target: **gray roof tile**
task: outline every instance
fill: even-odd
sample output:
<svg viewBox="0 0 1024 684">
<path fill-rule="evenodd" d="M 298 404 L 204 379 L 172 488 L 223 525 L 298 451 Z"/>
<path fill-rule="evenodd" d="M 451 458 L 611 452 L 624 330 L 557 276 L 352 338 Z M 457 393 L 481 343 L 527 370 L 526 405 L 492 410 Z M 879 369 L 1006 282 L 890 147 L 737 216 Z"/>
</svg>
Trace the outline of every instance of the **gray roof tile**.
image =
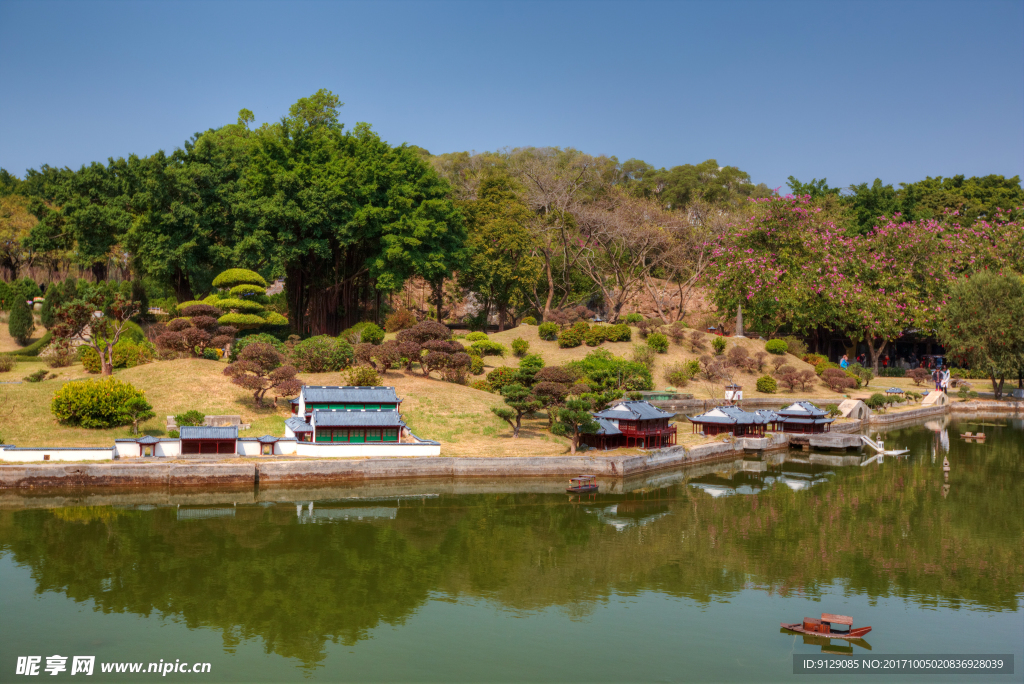
<svg viewBox="0 0 1024 684">
<path fill-rule="evenodd" d="M 312 423 L 316 428 L 325 427 L 397 427 L 405 425 L 397 411 L 387 410 L 319 410 L 313 411 Z"/>
<path fill-rule="evenodd" d="M 237 439 L 238 435 L 238 428 L 234 426 L 230 427 L 194 426 L 183 426 L 179 428 L 180 439 Z"/>
<path fill-rule="evenodd" d="M 303 386 L 302 395 L 307 403 L 399 403 L 400 401 L 393 387 L 323 386 Z"/>
<path fill-rule="evenodd" d="M 312 432 L 312 427 L 303 418 L 297 417 L 292 417 L 285 420 L 285 425 L 290 428 L 294 432 Z"/>
<path fill-rule="evenodd" d="M 757 413 L 746 412 L 735 406 L 720 406 L 700 415 L 689 418 L 690 422 L 700 424 L 704 423 L 736 425 L 761 425 L 772 421 Z M 717 413 L 725 415 L 713 415 Z"/>
<path fill-rule="evenodd" d="M 640 420 L 661 419 L 673 417 L 678 414 L 664 411 L 656 407 L 645 401 L 627 401 L 616 405 L 626 407 L 629 413 L 633 414 L 631 418 L 626 412 L 619 410 L 607 409 L 598 413 L 592 414 L 597 418 L 602 418 L 622 420 Z"/>
</svg>

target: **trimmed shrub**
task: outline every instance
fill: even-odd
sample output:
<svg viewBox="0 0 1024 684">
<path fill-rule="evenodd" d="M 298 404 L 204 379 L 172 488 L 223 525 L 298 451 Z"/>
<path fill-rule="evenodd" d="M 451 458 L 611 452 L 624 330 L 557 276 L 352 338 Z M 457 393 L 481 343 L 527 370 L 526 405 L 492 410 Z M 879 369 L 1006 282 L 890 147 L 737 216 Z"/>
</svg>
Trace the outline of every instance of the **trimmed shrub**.
<svg viewBox="0 0 1024 684">
<path fill-rule="evenodd" d="M 712 347 L 716 355 L 720 355 L 726 350 L 727 343 L 724 337 L 719 336 L 715 336 L 712 341 Z"/>
<path fill-rule="evenodd" d="M 559 334 L 559 328 L 557 324 L 550 322 L 540 323 L 538 330 L 539 337 L 543 340 L 550 341 L 557 341 Z"/>
<path fill-rule="evenodd" d="M 257 273 L 248 269 L 236 268 L 232 268 L 221 272 L 213 281 L 212 286 L 218 288 L 230 288 L 237 285 L 245 284 L 254 285 L 264 289 L 264 293 L 267 286 L 265 279 Z"/>
<path fill-rule="evenodd" d="M 485 367 L 482 359 L 478 356 L 471 356 L 470 365 L 470 373 L 473 375 L 482 375 L 484 371 Z"/>
<path fill-rule="evenodd" d="M 528 316 L 523 318 L 521 322 L 522 325 L 526 325 L 537 326 L 537 319 L 532 316 Z"/>
<path fill-rule="evenodd" d="M 658 332 L 649 334 L 646 342 L 649 347 L 658 353 L 667 353 L 669 344 L 668 338 L 665 334 Z"/>
<path fill-rule="evenodd" d="M 820 354 L 804 354 L 799 357 L 805 362 L 813 366 L 817 366 L 819 363 L 823 362 L 828 361 L 828 357 Z"/>
<path fill-rule="evenodd" d="M 96 350 L 89 346 L 83 345 L 79 347 L 78 356 L 83 365 L 85 371 L 89 373 L 96 374 L 100 373 L 102 369 L 102 365 L 99 355 Z"/>
<path fill-rule="evenodd" d="M 40 382 L 46 378 L 48 371 L 45 369 L 40 369 L 27 376 L 23 377 L 23 381 L 30 383 L 36 383 Z"/>
<path fill-rule="evenodd" d="M 917 368 L 912 370 L 907 374 L 913 381 L 916 386 L 920 386 L 931 379 L 931 372 L 923 368 Z"/>
<path fill-rule="evenodd" d="M 203 425 L 206 415 L 197 410 L 189 410 L 181 414 L 174 416 L 175 422 L 179 427 L 184 426 L 199 426 Z"/>
<path fill-rule="evenodd" d="M 586 334 L 585 330 L 575 327 L 575 326 L 562 331 L 558 336 L 557 340 L 559 348 L 574 348 L 580 346 L 583 342 Z"/>
<path fill-rule="evenodd" d="M 492 356 L 504 357 L 507 351 L 505 347 L 499 343 L 484 339 L 472 343 L 467 351 L 472 355 L 481 357 Z"/>
<path fill-rule="evenodd" d="M 489 340 L 488 336 L 483 332 L 478 331 L 474 331 L 466 335 L 465 339 L 470 342 L 483 341 Z"/>
<path fill-rule="evenodd" d="M 113 348 L 113 362 L 114 368 L 130 368 L 152 362 L 156 359 L 155 349 L 151 343 L 145 341 L 140 343 L 135 342 L 130 339 L 121 339 Z M 212 348 L 205 351 L 217 353 Z M 219 354 L 215 359 L 219 359 Z"/>
<path fill-rule="evenodd" d="M 767 341 L 765 345 L 765 351 L 772 354 L 779 355 L 787 354 L 788 349 L 786 343 L 780 339 L 773 339 Z"/>
<path fill-rule="evenodd" d="M 492 391 L 499 392 L 504 386 L 520 382 L 520 377 L 519 370 L 511 367 L 503 366 L 494 369 L 485 376 Z"/>
<path fill-rule="evenodd" d="M 228 293 L 233 298 L 251 298 L 255 299 L 262 298 L 266 298 L 265 288 L 252 284 L 240 284 L 231 288 Z"/>
<path fill-rule="evenodd" d="M 205 360 L 217 361 L 221 359 L 221 352 L 217 349 L 208 347 L 203 350 L 201 357 Z"/>
<path fill-rule="evenodd" d="M 631 313 L 626 315 L 621 319 L 625 325 L 633 325 L 638 324 L 644 321 L 644 317 L 639 313 Z"/>
<path fill-rule="evenodd" d="M 827 370 L 835 369 L 839 369 L 838 364 L 829 361 L 826 359 L 813 364 L 815 367 L 814 369 L 816 374 L 820 376 Z"/>
<path fill-rule="evenodd" d="M 879 409 L 886 406 L 886 396 L 880 393 L 875 393 L 864 402 L 870 409 Z"/>
<path fill-rule="evenodd" d="M 292 352 L 292 358 L 296 366 L 300 371 L 316 373 L 329 372 L 336 372 L 348 367 L 354 363 L 355 357 L 352 345 L 344 340 L 327 335 L 318 335 L 296 343 Z"/>
<path fill-rule="evenodd" d="M 13 357 L 6 355 L 0 355 L 0 373 L 4 373 L 9 372 L 13 370 L 15 366 L 15 360 Z"/>
<path fill-rule="evenodd" d="M 844 370 L 837 368 L 826 368 L 823 372 L 821 376 L 824 383 L 832 390 L 838 392 L 842 392 L 855 386 L 856 380 L 848 376 Z"/>
<path fill-rule="evenodd" d="M 608 330 L 608 326 L 592 326 L 587 332 L 585 336 L 585 341 L 588 346 L 594 347 L 603 344 L 606 339 L 606 334 Z"/>
<path fill-rule="evenodd" d="M 124 404 L 135 397 L 144 398 L 144 393 L 130 384 L 112 377 L 67 382 L 54 395 L 51 405 L 52 413 L 62 424 L 100 429 L 132 424 L 132 419 L 124 411 Z"/>
<path fill-rule="evenodd" d="M 385 336 L 385 331 L 377 325 L 373 323 L 369 323 L 361 330 L 361 341 L 376 345 L 380 345 L 384 340 Z"/>
<path fill-rule="evenodd" d="M 691 367 L 688 362 L 675 362 L 668 365 L 665 369 L 663 375 L 664 379 L 671 385 L 678 387 L 685 387 L 694 375 L 691 371 Z"/>
<path fill-rule="evenodd" d="M 627 342 L 632 340 L 632 330 L 630 326 L 624 323 L 609 326 L 605 331 L 605 340 L 613 342 Z"/>
<path fill-rule="evenodd" d="M 279 352 L 283 354 L 286 348 L 282 342 L 272 335 L 265 333 L 256 333 L 237 339 L 233 344 L 230 352 L 229 359 L 232 363 L 236 361 L 239 353 L 248 345 L 257 342 L 263 342 L 271 345 Z"/>
<path fill-rule="evenodd" d="M 775 393 L 778 388 L 776 380 L 769 375 L 764 375 L 756 380 L 756 388 L 758 392 L 769 394 Z"/>
<path fill-rule="evenodd" d="M 347 376 L 349 385 L 354 386 L 380 386 L 380 378 L 376 370 L 371 367 L 361 365 L 351 367 Z"/>
<path fill-rule="evenodd" d="M 27 345 L 35 328 L 35 324 L 32 312 L 28 305 L 19 300 L 12 304 L 11 312 L 9 316 L 8 327 L 10 336 L 23 346 Z"/>
<path fill-rule="evenodd" d="M 529 342 L 521 338 L 517 338 L 512 341 L 511 346 L 514 356 L 521 358 L 526 356 L 529 350 Z"/>
<path fill-rule="evenodd" d="M 434 320 L 424 320 L 409 328 L 399 331 L 396 337 L 398 342 L 415 342 L 421 345 L 431 340 L 449 340 L 452 336 L 451 330 L 446 326 Z"/>
<path fill-rule="evenodd" d="M 414 326 L 417 322 L 415 315 L 407 309 L 402 308 L 389 315 L 385 320 L 384 329 L 388 332 L 397 332 Z"/>
<path fill-rule="evenodd" d="M 837 404 L 829 404 L 825 406 L 825 409 L 828 413 L 829 417 L 835 418 L 841 415 L 841 412 Z"/>
<path fill-rule="evenodd" d="M 804 341 L 794 336 L 790 335 L 781 338 L 786 344 L 788 353 L 798 357 L 801 357 L 807 353 L 807 346 Z"/>
</svg>

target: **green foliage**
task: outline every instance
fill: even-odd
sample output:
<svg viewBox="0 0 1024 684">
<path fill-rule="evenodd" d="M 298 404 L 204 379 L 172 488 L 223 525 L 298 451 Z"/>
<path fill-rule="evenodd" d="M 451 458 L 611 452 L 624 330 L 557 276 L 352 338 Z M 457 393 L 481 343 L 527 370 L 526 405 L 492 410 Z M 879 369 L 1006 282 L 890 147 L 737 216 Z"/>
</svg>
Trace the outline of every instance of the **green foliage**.
<svg viewBox="0 0 1024 684">
<path fill-rule="evenodd" d="M 552 322 L 544 322 L 539 325 L 538 332 L 540 339 L 548 341 L 554 341 L 558 339 L 559 335 L 559 326 Z"/>
<path fill-rule="evenodd" d="M 592 347 L 599 346 L 604 343 L 609 326 L 601 326 L 595 325 L 588 330 L 585 336 L 585 341 L 587 345 Z"/>
<path fill-rule="evenodd" d="M 465 339 L 470 342 L 483 341 L 489 340 L 488 336 L 484 332 L 474 331 L 467 334 Z"/>
<path fill-rule="evenodd" d="M 499 390 L 507 407 L 496 407 L 491 409 L 495 415 L 509 423 L 513 430 L 513 438 L 518 438 L 520 430 L 522 417 L 532 413 L 541 408 L 542 404 L 530 392 L 528 388 L 517 382 L 503 385 Z"/>
<path fill-rule="evenodd" d="M 827 358 L 822 357 L 822 360 L 817 361 L 814 365 L 814 369 L 816 374 L 820 376 L 824 373 L 825 370 L 832 369 L 837 369 L 840 367 L 836 363 L 828 361 Z"/>
<path fill-rule="evenodd" d="M 240 299 L 252 299 L 258 301 L 266 301 L 267 297 L 265 293 L 265 288 L 252 284 L 240 284 L 231 287 L 228 293 L 230 297 Z"/>
<path fill-rule="evenodd" d="M 384 327 L 387 332 L 395 332 L 410 328 L 418 322 L 415 316 L 410 310 L 403 308 L 394 312 L 387 316 Z"/>
<path fill-rule="evenodd" d="M 129 368 L 152 362 L 156 357 L 155 350 L 152 344 L 147 341 L 137 342 L 129 336 L 121 338 L 113 348 L 113 362 L 114 368 Z"/>
<path fill-rule="evenodd" d="M 8 325 L 9 334 L 13 338 L 22 346 L 26 346 L 34 331 L 35 327 L 33 315 L 29 306 L 19 299 L 13 303 L 9 316 Z"/>
<path fill-rule="evenodd" d="M 574 348 L 580 346 L 583 342 L 588 331 L 574 326 L 561 331 L 557 339 L 559 348 Z"/>
<path fill-rule="evenodd" d="M 721 355 L 725 351 L 727 344 L 726 339 L 721 336 L 715 336 L 712 340 L 712 347 L 716 355 Z"/>
<path fill-rule="evenodd" d="M 354 386 L 380 386 L 380 377 L 375 369 L 368 366 L 361 365 L 351 367 L 348 373 L 348 384 Z"/>
<path fill-rule="evenodd" d="M 695 374 L 694 369 L 690 366 L 689 362 L 675 362 L 668 365 L 665 369 L 663 375 L 664 379 L 671 385 L 679 387 L 685 387 Z"/>
<path fill-rule="evenodd" d="M 302 371 L 315 373 L 330 372 L 337 372 L 352 365 L 355 361 L 354 349 L 347 341 L 326 335 L 312 337 L 297 343 L 292 350 L 292 358 L 297 368 Z"/>
<path fill-rule="evenodd" d="M 635 325 L 640 323 L 644 321 L 643 315 L 639 313 L 630 313 L 621 318 L 622 324 L 629 325 Z"/>
<path fill-rule="evenodd" d="M 779 355 L 787 354 L 788 348 L 787 343 L 781 339 L 773 339 L 767 341 L 765 345 L 765 351 L 772 354 Z"/>
<path fill-rule="evenodd" d="M 175 422 L 179 427 L 186 426 L 200 426 L 204 424 L 205 418 L 205 414 L 197 410 L 189 410 L 185 412 L 174 416 Z"/>
<path fill-rule="evenodd" d="M 9 355 L 4 354 L 0 354 L 0 373 L 4 373 L 9 372 L 14 369 L 15 365 L 16 365 L 15 358 Z"/>
<path fill-rule="evenodd" d="M 756 382 L 756 388 L 759 393 L 772 394 L 776 392 L 778 388 L 777 381 L 771 376 L 766 374 L 758 378 Z"/>
<path fill-rule="evenodd" d="M 807 344 L 798 337 L 791 335 L 780 338 L 786 343 L 787 351 L 798 358 L 800 358 L 807 353 Z"/>
<path fill-rule="evenodd" d="M 135 397 L 144 398 L 144 393 L 130 384 L 111 377 L 68 382 L 55 392 L 51 405 L 52 414 L 63 424 L 91 428 L 107 428 L 131 424 L 133 418 L 125 412 L 125 404 Z"/>
<path fill-rule="evenodd" d="M 36 383 L 40 382 L 46 378 L 48 371 L 45 369 L 40 369 L 24 377 L 23 380 L 30 383 Z"/>
<path fill-rule="evenodd" d="M 474 389 L 490 393 L 493 391 L 489 384 L 486 380 L 475 380 L 471 382 L 470 381 L 469 386 Z"/>
<path fill-rule="evenodd" d="M 526 325 L 537 326 L 537 319 L 533 316 L 527 316 L 522 319 L 521 324 Z"/>
<path fill-rule="evenodd" d="M 875 393 L 865 400 L 865 404 L 870 408 L 874 410 L 880 409 L 886 406 L 887 402 L 887 397 L 883 394 L 879 393 Z"/>
<path fill-rule="evenodd" d="M 529 348 L 529 343 L 522 338 L 518 337 L 512 341 L 511 346 L 514 356 L 522 358 L 527 355 Z"/>
<path fill-rule="evenodd" d="M 102 366 L 99 354 L 93 347 L 83 345 L 78 348 L 78 357 L 83 365 L 85 371 L 89 373 L 96 374 L 101 373 Z"/>
<path fill-rule="evenodd" d="M 970 387 L 966 385 L 962 385 L 958 390 L 957 395 L 961 401 L 966 401 L 977 398 L 979 396 L 977 392 L 970 389 Z"/>
<path fill-rule="evenodd" d="M 653 378 L 650 369 L 645 364 L 626 360 L 613 355 L 605 349 L 598 348 L 588 353 L 582 360 L 569 362 L 565 367 L 581 378 L 588 385 L 595 390 L 616 389 L 642 391 L 648 391 L 654 388 Z"/>
<path fill-rule="evenodd" d="M 385 331 L 377 325 L 373 323 L 368 323 L 361 329 L 361 341 L 376 345 L 380 344 L 384 341 L 385 335 Z"/>
<path fill-rule="evenodd" d="M 470 361 L 470 373 L 473 375 L 483 375 L 485 367 L 482 359 L 478 356 L 471 356 Z"/>
<path fill-rule="evenodd" d="M 485 376 L 490 387 L 495 391 L 499 392 L 507 385 L 520 382 L 520 374 L 517 368 L 503 366 L 494 369 Z"/>
<path fill-rule="evenodd" d="M 132 425 L 132 434 L 138 434 L 138 423 L 155 417 L 152 406 L 143 396 L 136 396 L 126 401 L 123 407 L 123 412 Z"/>
<path fill-rule="evenodd" d="M 889 367 L 885 368 L 881 368 L 879 372 L 879 377 L 894 377 L 901 378 L 906 376 L 906 369 L 902 368 L 894 367 Z"/>
<path fill-rule="evenodd" d="M 285 345 L 277 338 L 267 333 L 255 333 L 236 339 L 233 344 L 229 355 L 229 359 L 232 363 L 236 361 L 240 352 L 248 345 L 256 342 L 260 342 L 270 344 L 279 352 L 284 354 L 286 350 Z"/>
<path fill-rule="evenodd" d="M 658 353 L 667 353 L 669 344 L 667 336 L 659 332 L 649 334 L 646 342 L 649 347 Z"/>
<path fill-rule="evenodd" d="M 837 404 L 829 404 L 824 407 L 828 413 L 829 417 L 835 418 L 841 415 L 841 412 Z"/>
<path fill-rule="evenodd" d="M 564 407 L 557 409 L 558 422 L 551 428 L 554 434 L 568 437 L 570 441 L 570 451 L 574 454 L 579 444 L 581 434 L 595 432 L 600 426 L 590 413 L 593 406 L 585 397 L 567 399 Z"/>
<path fill-rule="evenodd" d="M 627 323 L 621 323 L 606 327 L 605 330 L 605 340 L 613 342 L 627 342 L 632 340 L 632 329 Z"/>
<path fill-rule="evenodd" d="M 56 322 L 55 314 L 61 306 L 63 302 L 63 289 L 59 283 L 51 283 L 47 290 L 40 314 L 42 324 L 46 329 L 50 329 Z"/>
<path fill-rule="evenodd" d="M 213 287 L 224 289 L 230 289 L 236 286 L 245 284 L 255 286 L 261 288 L 265 292 L 267 284 L 264 278 L 255 272 L 247 269 L 237 268 L 231 268 L 222 272 L 215 277 L 212 283 Z"/>
<path fill-rule="evenodd" d="M 492 356 L 504 357 L 507 351 L 505 347 L 499 343 L 485 339 L 473 342 L 467 350 L 469 354 L 481 357 Z"/>
</svg>

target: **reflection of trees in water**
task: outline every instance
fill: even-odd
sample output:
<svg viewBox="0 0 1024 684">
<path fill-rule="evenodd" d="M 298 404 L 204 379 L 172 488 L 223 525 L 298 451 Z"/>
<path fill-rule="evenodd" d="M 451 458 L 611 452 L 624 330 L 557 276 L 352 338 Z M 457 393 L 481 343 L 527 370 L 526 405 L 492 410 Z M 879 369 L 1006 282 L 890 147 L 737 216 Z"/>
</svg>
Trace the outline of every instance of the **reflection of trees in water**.
<svg viewBox="0 0 1024 684">
<path fill-rule="evenodd" d="M 486 599 L 513 610 L 532 611 L 553 606 L 581 618 L 612 594 L 655 590 L 712 603 L 752 585 L 771 592 L 817 594 L 833 582 L 870 597 L 899 596 L 921 603 L 1013 611 L 1024 582 L 1024 535 L 1021 443 L 994 439 L 980 448 L 957 441 L 951 445 L 951 490 L 943 499 L 941 466 L 924 457 L 911 462 L 888 459 L 881 467 L 835 469 L 833 481 L 799 492 L 778 484 L 755 495 L 716 498 L 686 485 L 661 490 L 654 501 L 632 502 L 606 496 L 596 505 L 566 505 L 564 497 L 541 495 L 472 495 L 431 499 L 400 508 L 394 519 L 300 525 L 293 505 L 238 507 L 234 518 L 178 521 L 174 509 L 127 511 L 101 507 L 0 512 L 0 548 L 31 568 L 38 591 L 59 591 L 78 601 L 94 600 L 99 610 L 170 616 L 190 626 L 218 627 L 228 649 L 245 639 L 262 638 L 267 651 L 297 658 L 310 667 L 323 660 L 326 640 L 352 645 L 378 624 L 400 624 L 425 603 L 431 592 Z M 887 441 L 915 448 L 930 446 L 930 432 L 887 434 Z"/>
</svg>

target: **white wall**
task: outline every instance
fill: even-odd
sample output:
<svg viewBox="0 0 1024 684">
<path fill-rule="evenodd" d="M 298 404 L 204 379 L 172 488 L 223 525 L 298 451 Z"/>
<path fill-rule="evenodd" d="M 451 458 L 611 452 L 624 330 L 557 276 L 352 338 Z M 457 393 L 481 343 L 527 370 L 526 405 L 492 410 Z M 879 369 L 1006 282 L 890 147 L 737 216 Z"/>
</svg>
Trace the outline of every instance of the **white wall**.
<svg viewBox="0 0 1024 684">
<path fill-rule="evenodd" d="M 358 444 L 295 442 L 296 455 L 314 457 L 361 458 L 378 457 L 409 457 L 440 456 L 440 444 L 434 443 L 364 443 Z"/>
<path fill-rule="evenodd" d="M 101 448 L 91 447 L 76 449 L 19 448 L 8 448 L 0 452 L 0 459 L 15 462 L 44 462 L 44 455 L 50 455 L 49 461 L 111 460 L 115 451 L 111 448 Z"/>
<path fill-rule="evenodd" d="M 237 449 L 238 453 L 246 456 L 257 456 L 261 455 L 261 443 L 254 439 L 252 440 L 239 439 L 237 443 Z M 296 440 L 292 439 L 279 439 L 274 445 L 273 455 L 290 455 L 294 454 Z"/>
<path fill-rule="evenodd" d="M 155 457 L 174 458 L 178 457 L 181 453 L 179 440 L 171 440 L 165 441 L 161 440 L 153 445 Z M 140 445 L 135 442 L 122 441 L 120 442 L 115 442 L 114 449 L 120 458 L 140 458 Z"/>
</svg>

